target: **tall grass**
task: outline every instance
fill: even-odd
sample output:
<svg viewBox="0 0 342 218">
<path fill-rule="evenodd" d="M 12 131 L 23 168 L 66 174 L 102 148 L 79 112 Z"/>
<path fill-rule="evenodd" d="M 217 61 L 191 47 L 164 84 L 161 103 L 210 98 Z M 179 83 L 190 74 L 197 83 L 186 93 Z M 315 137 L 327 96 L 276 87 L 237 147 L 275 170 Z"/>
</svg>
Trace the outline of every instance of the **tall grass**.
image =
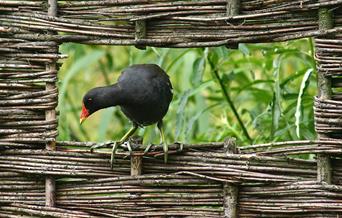
<svg viewBox="0 0 342 218">
<path fill-rule="evenodd" d="M 63 44 L 60 52 L 70 55 L 60 70 L 60 88 L 59 108 L 60 112 L 59 127 L 59 140 L 82 140 L 102 141 L 119 139 L 131 125 L 118 108 L 105 109 L 92 115 L 82 126 L 78 124 L 82 98 L 86 91 L 93 87 L 107 85 L 115 82 L 123 68 L 132 64 L 145 63 L 156 63 L 166 70 L 170 77 L 174 88 L 174 97 L 168 113 L 164 119 L 166 136 L 168 142 L 178 141 L 191 143 L 209 141 L 220 141 L 228 137 L 236 137 L 240 144 L 247 144 L 264 142 L 315 138 L 312 107 L 313 97 L 316 93 L 316 79 L 315 64 L 310 38 L 283 43 L 263 44 L 240 44 L 238 50 L 230 50 L 224 47 L 212 48 L 185 49 L 149 48 L 145 50 L 139 50 L 133 47 L 88 46 L 73 44 Z M 159 143 L 159 137 L 153 125 L 139 130 L 138 134 L 144 137 L 144 143 Z"/>
</svg>

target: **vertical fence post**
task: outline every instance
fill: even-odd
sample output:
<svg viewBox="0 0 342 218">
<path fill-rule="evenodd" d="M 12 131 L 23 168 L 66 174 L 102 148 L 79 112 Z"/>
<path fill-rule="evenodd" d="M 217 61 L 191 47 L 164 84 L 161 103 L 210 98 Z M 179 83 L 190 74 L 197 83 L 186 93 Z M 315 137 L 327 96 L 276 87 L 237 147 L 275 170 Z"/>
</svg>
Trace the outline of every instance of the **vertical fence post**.
<svg viewBox="0 0 342 218">
<path fill-rule="evenodd" d="M 146 21 L 142 20 L 137 20 L 139 21 L 135 21 L 135 41 L 136 39 L 138 44 L 135 47 L 139 49 L 146 49 L 146 46 L 139 45 L 139 39 L 143 39 L 146 38 Z"/>
<path fill-rule="evenodd" d="M 239 15 L 240 11 L 240 0 L 227 0 L 226 9 L 226 16 L 228 17 L 232 17 L 238 15 Z M 230 43 L 232 44 L 227 44 L 226 47 L 232 49 L 237 49 L 238 47 L 238 43 Z M 236 23 L 232 21 L 231 24 L 232 24 Z"/>
<path fill-rule="evenodd" d="M 135 176 L 142 175 L 142 171 L 143 165 L 142 158 L 143 160 L 142 156 L 138 156 L 132 155 L 130 157 L 131 176 Z M 138 137 L 134 137 L 136 138 L 132 138 L 129 140 L 135 144 L 140 145 L 143 143 L 143 142 L 142 138 Z"/>
<path fill-rule="evenodd" d="M 131 162 L 130 161 L 131 167 L 131 176 L 138 176 L 142 174 L 142 156 L 136 156 L 132 155 L 130 158 Z M 142 194 L 138 192 L 133 192 L 129 194 L 133 197 L 138 197 Z"/>
<path fill-rule="evenodd" d="M 143 174 L 142 173 L 142 157 L 140 156 L 131 156 L 131 176 L 135 176 Z"/>
<path fill-rule="evenodd" d="M 331 183 L 331 164 L 329 155 L 325 154 L 317 154 L 317 179 L 320 183 L 321 182 Z M 317 78 L 318 86 L 319 90 L 318 97 L 321 100 L 331 99 L 331 76 L 324 75 L 324 72 L 318 72 Z M 319 29 L 322 30 L 327 30 L 333 28 L 334 24 L 333 23 L 332 12 L 327 8 L 321 8 L 320 7 L 318 16 L 319 18 Z M 319 138 L 328 137 L 330 137 L 326 135 L 321 133 L 317 135 Z M 319 1 L 322 2 L 322 0 Z"/>
<path fill-rule="evenodd" d="M 46 176 L 45 183 L 45 198 L 46 200 L 45 205 L 49 207 L 54 207 L 55 205 L 55 194 L 56 190 L 55 183 L 55 179 L 51 176 Z M 57 0 L 48 0 L 49 7 L 48 8 L 48 16 L 57 16 Z M 55 109 L 50 109 L 52 110 L 47 110 L 45 116 L 47 121 L 56 120 L 56 113 Z M 46 145 L 46 149 L 49 150 L 56 150 L 56 142 L 54 141 L 48 141 Z M 55 72 L 57 68 L 56 63 L 57 62 L 55 62 L 47 64 L 46 69 L 48 71 L 53 71 Z M 47 83 L 46 84 L 46 90 L 48 91 L 53 90 L 57 87 L 55 82 L 49 82 Z M 57 45 L 55 45 L 53 49 L 57 54 Z"/>
<path fill-rule="evenodd" d="M 238 15 L 240 11 L 240 0 L 227 0 L 226 9 L 226 14 L 228 17 Z"/>
<path fill-rule="evenodd" d="M 224 214 L 224 218 L 237 218 L 238 216 L 237 208 L 238 202 L 238 186 L 234 184 L 230 183 L 224 183 L 223 186 L 223 202 Z M 234 139 L 229 139 L 225 141 L 224 146 L 225 152 L 228 154 L 234 154 L 238 153 Z"/>
</svg>

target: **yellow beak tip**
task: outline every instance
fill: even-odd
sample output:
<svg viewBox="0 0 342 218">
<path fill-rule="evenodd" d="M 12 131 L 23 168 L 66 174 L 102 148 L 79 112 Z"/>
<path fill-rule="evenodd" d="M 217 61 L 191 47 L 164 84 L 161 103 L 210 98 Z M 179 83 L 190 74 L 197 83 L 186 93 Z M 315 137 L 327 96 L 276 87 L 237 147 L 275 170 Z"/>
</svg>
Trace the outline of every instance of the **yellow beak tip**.
<svg viewBox="0 0 342 218">
<path fill-rule="evenodd" d="M 82 124 L 83 123 L 85 119 L 83 118 L 80 119 L 80 124 Z"/>
</svg>

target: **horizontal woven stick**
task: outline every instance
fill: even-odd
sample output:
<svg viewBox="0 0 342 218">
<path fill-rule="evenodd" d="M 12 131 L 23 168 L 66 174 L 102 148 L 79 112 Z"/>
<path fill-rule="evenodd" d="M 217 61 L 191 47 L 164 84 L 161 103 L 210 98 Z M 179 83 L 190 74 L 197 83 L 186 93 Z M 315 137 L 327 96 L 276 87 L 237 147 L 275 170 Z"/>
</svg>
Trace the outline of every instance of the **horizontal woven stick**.
<svg viewBox="0 0 342 218">
<path fill-rule="evenodd" d="M 144 170 L 147 172 L 165 171 L 174 172 L 180 171 L 195 172 L 200 177 L 216 180 L 232 180 L 230 181 L 249 180 L 279 181 L 296 180 L 297 178 L 296 174 L 301 174 L 305 173 L 314 176 L 315 172 L 310 172 L 306 166 L 303 170 L 278 166 L 267 166 L 255 165 L 252 163 L 257 161 L 253 156 L 250 156 L 252 162 L 239 161 L 233 162 L 238 155 L 234 156 L 233 155 L 227 156 L 222 153 L 216 153 L 217 158 L 229 159 L 231 156 L 230 163 L 218 162 L 211 162 L 210 157 L 215 159 L 212 154 L 206 158 L 206 155 L 198 155 L 202 152 L 186 152 L 185 154 L 192 154 L 195 156 L 189 156 L 185 162 L 178 161 L 184 157 L 183 155 L 174 160 L 172 155 L 170 158 L 170 162 L 166 165 L 160 162 L 152 162 L 151 166 L 147 161 Z M 100 175 L 104 176 L 109 175 L 113 172 L 109 168 L 109 159 L 105 161 L 94 159 L 96 157 L 102 157 L 98 154 L 81 154 L 66 152 L 44 151 L 21 151 L 4 151 L 5 156 L 0 158 L 0 167 L 5 167 L 6 163 L 10 165 L 9 171 L 27 172 L 29 168 L 33 174 L 41 171 L 50 174 L 56 174 L 60 175 L 72 172 L 72 175 L 87 176 L 93 176 Z M 288 176 L 283 176 L 272 174 L 274 172 L 286 172 L 294 175 Z M 274 160 L 278 163 L 278 159 L 262 157 L 260 158 L 269 161 Z M 65 158 L 55 159 L 50 155 L 58 155 Z M 122 172 L 126 172 L 130 170 L 126 163 L 125 167 Z M 114 171 L 120 173 L 120 163 Z M 81 157 L 85 158 L 89 161 L 79 161 Z M 46 164 L 54 168 L 46 168 Z M 70 156 L 78 158 L 66 158 Z M 11 154 L 16 156 L 7 156 Z M 94 157 L 93 159 L 89 159 L 89 157 Z M 209 171 L 211 175 L 209 177 Z"/>
<path fill-rule="evenodd" d="M 66 218 L 70 217 L 71 215 L 74 217 L 84 218 L 91 217 L 87 213 L 74 210 L 69 210 L 53 207 L 35 206 L 33 205 L 15 204 L 11 204 L 11 206 L 2 206 L 2 210 L 7 211 L 11 211 L 22 212 L 25 214 L 33 215 L 38 216 L 48 216 Z"/>
<path fill-rule="evenodd" d="M 170 150 L 175 150 L 180 149 L 181 144 L 185 150 L 192 149 L 211 149 L 213 150 L 223 148 L 224 144 L 223 142 L 208 142 L 210 143 L 194 144 L 185 144 L 177 143 L 168 145 Z M 90 147 L 95 145 L 99 143 L 91 142 L 82 142 L 64 141 L 58 141 L 56 145 L 61 147 L 62 150 L 63 146 L 71 146 Z M 153 145 L 149 148 L 152 150 L 162 150 L 162 147 L 158 145 Z M 142 151 L 146 149 L 146 145 L 140 145 L 135 149 Z M 113 145 L 109 145 L 110 147 Z"/>
</svg>

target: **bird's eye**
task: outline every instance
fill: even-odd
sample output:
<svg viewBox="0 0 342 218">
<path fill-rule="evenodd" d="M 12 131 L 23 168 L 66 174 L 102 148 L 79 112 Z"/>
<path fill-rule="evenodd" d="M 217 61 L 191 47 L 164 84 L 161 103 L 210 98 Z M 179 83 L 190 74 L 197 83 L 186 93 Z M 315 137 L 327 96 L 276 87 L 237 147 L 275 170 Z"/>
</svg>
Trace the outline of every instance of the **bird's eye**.
<svg viewBox="0 0 342 218">
<path fill-rule="evenodd" d="M 88 101 L 92 101 L 92 98 L 88 98 Z"/>
</svg>

